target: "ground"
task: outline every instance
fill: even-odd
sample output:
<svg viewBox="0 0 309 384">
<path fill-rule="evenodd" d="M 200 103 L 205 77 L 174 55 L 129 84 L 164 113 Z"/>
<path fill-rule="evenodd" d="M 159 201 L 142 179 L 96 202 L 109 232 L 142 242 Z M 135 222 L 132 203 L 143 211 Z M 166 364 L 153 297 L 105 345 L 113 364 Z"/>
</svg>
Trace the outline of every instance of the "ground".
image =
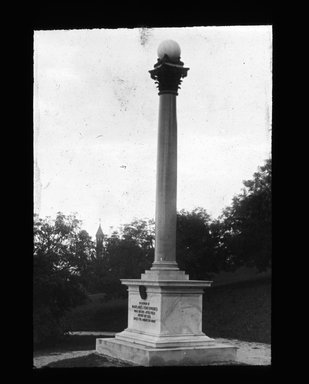
<svg viewBox="0 0 309 384">
<path fill-rule="evenodd" d="M 130 364 L 97 354 L 94 349 L 90 349 L 77 351 L 55 352 L 36 352 L 34 359 L 34 367 L 39 368 L 46 367 L 50 368 L 69 367 L 127 367 L 132 365 Z M 269 344 L 244 342 L 239 340 L 217 339 L 217 341 L 234 345 L 238 347 L 237 356 L 237 361 L 230 364 L 233 365 L 237 365 L 241 364 L 246 365 L 271 365 L 271 348 Z M 95 342 L 95 338 L 100 335 L 93 335 L 93 343 Z M 77 336 L 82 338 L 85 336 Z M 220 365 L 217 362 L 216 365 Z"/>
<path fill-rule="evenodd" d="M 270 345 L 271 339 L 271 284 L 269 279 L 250 282 L 208 289 L 205 290 L 203 306 L 203 331 L 210 337 L 237 345 L 238 349 L 238 364 L 261 365 L 269 365 L 271 361 L 271 349 Z M 115 299 L 107 302 L 103 294 L 91 295 L 91 300 L 86 304 L 78 307 L 68 314 L 66 319 L 68 331 L 76 332 L 66 336 L 63 340 L 48 346 L 35 346 L 34 357 L 34 366 L 38 368 L 43 367 L 70 367 L 113 366 L 119 367 L 128 366 L 122 362 L 100 356 L 95 353 L 95 338 L 100 337 L 113 337 L 115 332 L 119 332 L 127 327 L 127 299 Z"/>
</svg>

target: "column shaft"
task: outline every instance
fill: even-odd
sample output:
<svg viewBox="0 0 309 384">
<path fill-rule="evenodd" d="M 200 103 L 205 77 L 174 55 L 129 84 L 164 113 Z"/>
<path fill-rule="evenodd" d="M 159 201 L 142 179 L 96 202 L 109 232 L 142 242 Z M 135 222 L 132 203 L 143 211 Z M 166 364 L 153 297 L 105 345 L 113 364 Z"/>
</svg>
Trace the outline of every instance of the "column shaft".
<svg viewBox="0 0 309 384">
<path fill-rule="evenodd" d="M 176 211 L 177 189 L 177 129 L 176 106 L 176 94 L 165 93 L 160 95 L 159 110 L 158 144 L 157 151 L 157 173 L 156 196 L 156 213 L 155 254 L 154 267 L 160 268 L 173 268 L 177 267 L 176 258 Z"/>
</svg>

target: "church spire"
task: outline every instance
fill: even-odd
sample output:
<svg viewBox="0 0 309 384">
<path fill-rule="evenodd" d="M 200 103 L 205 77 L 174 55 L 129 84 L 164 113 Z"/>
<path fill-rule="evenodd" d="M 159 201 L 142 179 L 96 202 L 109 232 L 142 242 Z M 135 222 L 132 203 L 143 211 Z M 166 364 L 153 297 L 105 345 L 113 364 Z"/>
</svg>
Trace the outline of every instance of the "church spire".
<svg viewBox="0 0 309 384">
<path fill-rule="evenodd" d="M 100 222 L 98 229 L 96 233 L 96 237 L 97 239 L 102 237 L 103 239 L 104 235 L 101 227 L 101 223 Z"/>
<path fill-rule="evenodd" d="M 97 258 L 102 257 L 103 257 L 103 245 L 104 235 L 101 226 L 101 219 L 99 219 L 99 227 L 96 233 L 96 254 Z"/>
</svg>

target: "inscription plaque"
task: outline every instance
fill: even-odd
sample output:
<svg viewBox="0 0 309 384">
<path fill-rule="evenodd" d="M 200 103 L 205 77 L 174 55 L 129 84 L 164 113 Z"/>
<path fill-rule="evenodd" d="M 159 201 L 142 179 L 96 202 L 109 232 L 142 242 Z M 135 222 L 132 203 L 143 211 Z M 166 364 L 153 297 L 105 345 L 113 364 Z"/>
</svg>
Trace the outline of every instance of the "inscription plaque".
<svg viewBox="0 0 309 384">
<path fill-rule="evenodd" d="M 145 301 L 141 301 L 136 305 L 132 305 L 132 308 L 134 313 L 133 320 L 137 321 L 141 321 L 155 323 L 156 321 L 155 317 L 157 310 L 158 312 L 158 307 L 152 306 L 151 306 L 149 302 Z"/>
</svg>

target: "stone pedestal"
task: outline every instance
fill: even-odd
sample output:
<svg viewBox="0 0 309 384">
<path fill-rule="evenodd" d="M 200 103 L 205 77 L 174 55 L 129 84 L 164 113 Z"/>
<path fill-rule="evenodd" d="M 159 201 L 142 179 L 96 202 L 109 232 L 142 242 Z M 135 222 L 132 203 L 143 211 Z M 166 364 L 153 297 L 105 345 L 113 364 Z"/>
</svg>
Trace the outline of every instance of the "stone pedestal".
<svg viewBox="0 0 309 384">
<path fill-rule="evenodd" d="M 178 365 L 203 365 L 209 363 L 236 360 L 236 347 L 220 343 L 209 337 L 202 332 L 202 302 L 203 288 L 210 286 L 211 282 L 205 281 L 188 280 L 188 276 L 179 271 L 178 279 L 172 280 L 157 279 L 163 273 L 147 271 L 143 276 L 148 279 L 122 280 L 122 283 L 128 286 L 129 297 L 128 304 L 128 328 L 109 339 L 97 339 L 96 348 L 97 352 L 106 355 L 133 363 L 138 365 L 151 366 Z M 178 271 L 173 271 L 174 276 Z"/>
<path fill-rule="evenodd" d="M 209 285 L 208 282 L 181 280 L 152 281 L 138 280 L 123 280 L 122 282 L 128 286 L 129 296 L 128 307 L 128 328 L 122 332 L 116 335 L 116 340 L 131 341 L 155 348 L 177 347 L 190 346 L 199 346 L 206 341 L 211 341 L 202 331 L 202 288 Z M 142 300 L 140 292 L 141 287 L 145 287 L 146 298 Z"/>
</svg>

